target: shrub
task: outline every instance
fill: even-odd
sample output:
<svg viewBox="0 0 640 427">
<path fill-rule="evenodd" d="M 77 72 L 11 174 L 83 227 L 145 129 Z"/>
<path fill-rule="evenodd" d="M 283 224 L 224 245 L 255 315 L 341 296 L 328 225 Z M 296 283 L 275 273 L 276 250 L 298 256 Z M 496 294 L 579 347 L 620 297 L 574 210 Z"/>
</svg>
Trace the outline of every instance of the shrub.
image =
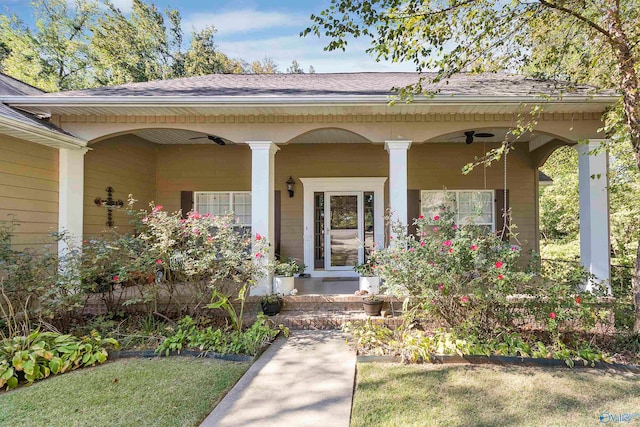
<svg viewBox="0 0 640 427">
<path fill-rule="evenodd" d="M 416 309 L 415 313 L 429 315 L 462 334 L 476 335 L 482 338 L 492 337 L 506 329 L 513 329 L 526 322 L 544 326 L 557 326 L 562 322 L 580 322 L 583 327 L 591 327 L 601 314 L 594 310 L 595 295 L 590 293 L 580 294 L 576 281 L 547 281 L 540 274 L 535 265 L 527 264 L 520 247 L 502 241 L 498 236 L 470 223 L 458 226 L 454 221 L 454 213 L 443 206 L 437 215 L 427 218 L 421 216 L 415 221 L 416 235 L 408 235 L 405 227 L 398 223 L 391 223 L 392 229 L 399 237 L 386 248 L 373 252 L 378 273 L 383 280 L 382 289 L 397 295 L 406 296 Z"/>
<path fill-rule="evenodd" d="M 261 349 L 275 338 L 280 331 L 289 332 L 281 326 L 277 328 L 273 327 L 270 321 L 263 314 L 259 314 L 257 319 L 247 330 L 240 330 L 233 328 L 227 328 L 199 327 L 191 317 L 187 316 L 180 320 L 177 328 L 172 335 L 168 337 L 157 347 L 156 352 L 168 356 L 172 351 L 179 352 L 186 349 L 192 349 L 207 352 L 214 352 L 224 354 L 237 354 L 256 355 Z"/>
</svg>

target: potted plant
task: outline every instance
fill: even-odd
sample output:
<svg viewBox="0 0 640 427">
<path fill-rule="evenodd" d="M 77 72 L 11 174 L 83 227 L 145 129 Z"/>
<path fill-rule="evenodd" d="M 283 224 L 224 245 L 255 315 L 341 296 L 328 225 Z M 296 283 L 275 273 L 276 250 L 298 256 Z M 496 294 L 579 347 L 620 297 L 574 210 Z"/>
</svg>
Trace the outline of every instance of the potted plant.
<svg viewBox="0 0 640 427">
<path fill-rule="evenodd" d="M 382 308 L 383 302 L 376 294 L 371 294 L 363 298 L 363 307 L 366 314 L 370 316 L 380 316 Z"/>
<path fill-rule="evenodd" d="M 273 316 L 277 314 L 281 311 L 282 303 L 282 295 L 277 293 L 269 295 L 266 295 L 261 298 L 261 307 L 264 314 L 268 316 Z"/>
<path fill-rule="evenodd" d="M 284 261 L 275 261 L 273 268 L 274 275 L 273 282 L 273 286 L 274 292 L 286 295 L 291 294 L 294 290 L 294 275 L 304 270 L 304 265 L 298 263 L 294 258 L 288 258 Z"/>
<path fill-rule="evenodd" d="M 375 270 L 376 266 L 374 259 L 372 257 L 368 257 L 363 263 L 357 263 L 354 265 L 354 269 L 359 275 L 359 290 L 366 291 L 370 294 L 375 294 L 379 293 L 379 288 L 380 278 L 376 276 Z"/>
</svg>

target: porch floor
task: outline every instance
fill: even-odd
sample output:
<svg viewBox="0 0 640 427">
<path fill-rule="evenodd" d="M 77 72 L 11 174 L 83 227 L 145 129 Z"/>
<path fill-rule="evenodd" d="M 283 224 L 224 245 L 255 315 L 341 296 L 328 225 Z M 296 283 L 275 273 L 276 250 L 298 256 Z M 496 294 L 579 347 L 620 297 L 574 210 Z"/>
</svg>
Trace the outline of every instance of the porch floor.
<svg viewBox="0 0 640 427">
<path fill-rule="evenodd" d="M 352 295 L 358 290 L 359 286 L 358 278 L 324 278 L 314 277 L 312 278 L 295 278 L 294 285 L 299 295 Z"/>
</svg>

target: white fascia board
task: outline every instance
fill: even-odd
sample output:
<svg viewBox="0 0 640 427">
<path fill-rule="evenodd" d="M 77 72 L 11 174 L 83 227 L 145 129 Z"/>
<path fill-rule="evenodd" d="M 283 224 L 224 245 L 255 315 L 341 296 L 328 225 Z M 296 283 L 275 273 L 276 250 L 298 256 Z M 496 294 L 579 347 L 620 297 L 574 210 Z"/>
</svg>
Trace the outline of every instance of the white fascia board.
<svg viewBox="0 0 640 427">
<path fill-rule="evenodd" d="M 55 106 L 76 106 L 76 107 L 101 105 L 133 107 L 150 105 L 172 107 L 177 106 L 186 107 L 227 105 L 248 106 L 264 105 L 283 106 L 298 106 L 307 105 L 311 106 L 330 105 L 377 105 L 389 103 L 393 98 L 392 96 L 363 96 L 297 96 L 293 97 L 263 96 L 116 96 L 0 96 L 0 102 L 16 107 Z M 612 104 L 618 100 L 620 96 L 604 95 L 583 96 L 567 95 L 557 99 L 552 99 L 539 96 L 477 96 L 437 95 L 432 97 L 423 96 L 415 97 L 411 102 L 412 104 L 447 105 L 468 105 L 483 104 L 490 105 L 531 103 L 542 104 L 568 104 L 581 103 Z"/>
<path fill-rule="evenodd" d="M 52 146 L 59 148 L 76 149 L 85 148 L 87 145 L 87 141 L 72 136 L 59 133 L 51 130 L 39 128 L 20 121 L 11 119 L 6 117 L 0 116 L 0 126 L 4 126 L 18 131 L 25 134 L 25 139 L 30 140 L 29 136 L 46 139 L 52 141 L 51 147 Z"/>
</svg>

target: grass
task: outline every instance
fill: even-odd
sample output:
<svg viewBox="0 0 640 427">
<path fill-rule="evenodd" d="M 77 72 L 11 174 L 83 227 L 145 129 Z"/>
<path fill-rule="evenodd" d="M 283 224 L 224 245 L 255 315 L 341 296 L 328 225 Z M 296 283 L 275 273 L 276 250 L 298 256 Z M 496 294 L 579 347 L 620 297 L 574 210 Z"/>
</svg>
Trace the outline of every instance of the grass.
<svg viewBox="0 0 640 427">
<path fill-rule="evenodd" d="M 172 357 L 157 359 L 121 359 L 101 366 L 80 370 L 54 377 L 8 392 L 0 393 L 0 426 L 128 426 L 143 425 L 166 426 L 195 426 L 199 424 L 249 367 L 249 363 L 239 363 L 216 360 L 181 357 Z"/>
<path fill-rule="evenodd" d="M 463 366 L 435 367 L 427 365 L 405 365 L 365 363 L 358 365 L 358 370 L 351 426 L 480 426 L 580 426 L 600 424 L 599 415 L 605 411 L 611 414 L 640 413 L 640 375 L 605 371 L 486 366 Z"/>
</svg>

